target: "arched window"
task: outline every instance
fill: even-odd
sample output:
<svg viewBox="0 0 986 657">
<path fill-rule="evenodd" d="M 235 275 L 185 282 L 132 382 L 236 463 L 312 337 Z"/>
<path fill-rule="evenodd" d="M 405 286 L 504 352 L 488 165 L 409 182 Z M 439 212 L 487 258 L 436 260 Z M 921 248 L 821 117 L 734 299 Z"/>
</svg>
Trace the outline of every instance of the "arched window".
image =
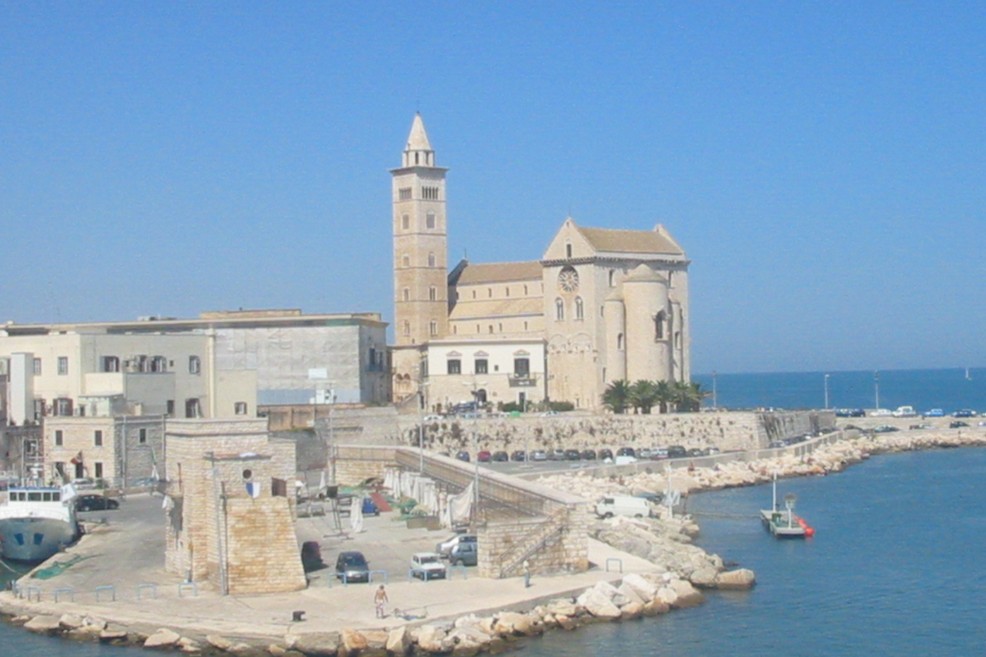
<svg viewBox="0 0 986 657">
<path fill-rule="evenodd" d="M 437 299 L 437 289 L 434 285 L 429 288 L 429 300 L 432 301 L 436 301 Z"/>
<path fill-rule="evenodd" d="M 608 284 L 611 288 L 615 286 L 615 270 L 611 269 L 610 269 L 608 273 Z"/>
<path fill-rule="evenodd" d="M 556 298 L 555 304 L 556 314 L 556 320 L 560 321 L 564 319 L 564 301 L 560 298 Z"/>
<path fill-rule="evenodd" d="M 576 320 L 584 320 L 584 308 L 583 301 L 581 297 L 576 297 L 575 302 L 575 316 Z"/>
<path fill-rule="evenodd" d="M 194 355 L 189 357 L 188 366 L 188 370 L 190 374 L 200 374 L 201 370 L 201 361 L 199 357 Z"/>
<path fill-rule="evenodd" d="M 402 265 L 405 269 L 406 268 L 410 267 L 410 256 L 407 254 L 403 254 L 402 257 Z"/>
<path fill-rule="evenodd" d="M 525 285 L 523 287 L 523 292 L 526 297 L 528 294 L 528 287 L 529 286 Z"/>
<path fill-rule="evenodd" d="M 665 311 L 661 311 L 654 317 L 655 329 L 655 341 L 661 340 L 665 339 L 664 338 Z"/>
<path fill-rule="evenodd" d="M 402 217 L 402 229 L 404 230 L 408 230 L 410 221 L 409 220 L 409 215 L 405 213 Z"/>
<path fill-rule="evenodd" d="M 402 293 L 402 298 L 404 302 L 409 301 L 410 297 L 410 295 L 409 288 L 403 288 Z"/>
<path fill-rule="evenodd" d="M 430 324 L 430 334 L 432 337 L 437 336 L 438 332 L 438 326 L 437 321 L 432 320 Z"/>
<path fill-rule="evenodd" d="M 405 320 L 402 327 L 402 333 L 405 337 L 410 335 L 410 322 Z"/>
<path fill-rule="evenodd" d="M 570 259 L 571 257 L 572 259 L 573 251 L 572 246 L 570 243 L 566 244 L 566 257 Z"/>
<path fill-rule="evenodd" d="M 436 258 L 434 253 L 430 252 L 428 255 L 428 267 L 435 267 L 436 265 Z"/>
<path fill-rule="evenodd" d="M 428 212 L 426 216 L 426 227 L 429 229 L 434 229 L 436 221 L 435 214 L 434 212 Z"/>
<path fill-rule="evenodd" d="M 619 333 L 617 336 L 617 349 L 619 350 L 623 350 L 624 348 L 624 337 L 623 333 Z"/>
</svg>

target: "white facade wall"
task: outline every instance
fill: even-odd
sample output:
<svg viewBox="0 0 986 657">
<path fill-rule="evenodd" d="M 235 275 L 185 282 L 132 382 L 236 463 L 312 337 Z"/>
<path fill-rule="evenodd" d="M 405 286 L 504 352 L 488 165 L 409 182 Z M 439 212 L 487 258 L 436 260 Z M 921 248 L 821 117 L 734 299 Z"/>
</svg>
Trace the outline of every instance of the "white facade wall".
<svg viewBox="0 0 986 657">
<path fill-rule="evenodd" d="M 544 343 L 540 340 L 458 341 L 445 340 L 429 343 L 427 354 L 428 382 L 424 394 L 427 409 L 446 409 L 455 404 L 472 400 L 474 391 L 495 407 L 498 403 L 519 402 L 523 399 L 530 403 L 544 400 L 546 380 Z M 514 367 L 516 358 L 527 358 L 529 366 L 529 373 L 527 377 L 515 376 Z M 449 360 L 459 360 L 460 374 L 449 374 Z M 486 360 L 488 370 L 484 373 L 476 371 L 477 360 Z"/>
</svg>

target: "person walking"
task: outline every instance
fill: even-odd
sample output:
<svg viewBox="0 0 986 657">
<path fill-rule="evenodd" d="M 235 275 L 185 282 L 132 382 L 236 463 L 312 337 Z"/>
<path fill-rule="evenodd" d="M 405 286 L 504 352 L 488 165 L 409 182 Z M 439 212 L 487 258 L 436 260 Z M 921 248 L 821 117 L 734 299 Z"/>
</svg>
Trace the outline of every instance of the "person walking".
<svg viewBox="0 0 986 657">
<path fill-rule="evenodd" d="M 377 618 L 385 618 L 385 605 L 389 600 L 384 585 L 381 584 L 374 594 L 374 601 Z"/>
</svg>

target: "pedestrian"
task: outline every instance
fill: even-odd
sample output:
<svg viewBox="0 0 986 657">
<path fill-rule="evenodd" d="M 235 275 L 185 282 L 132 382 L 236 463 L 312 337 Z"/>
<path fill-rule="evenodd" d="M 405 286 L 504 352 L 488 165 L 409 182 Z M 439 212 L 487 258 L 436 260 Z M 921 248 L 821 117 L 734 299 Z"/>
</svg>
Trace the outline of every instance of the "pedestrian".
<svg viewBox="0 0 986 657">
<path fill-rule="evenodd" d="M 381 584 L 375 593 L 374 600 L 377 618 L 385 618 L 385 609 L 384 605 L 389 602 L 388 596 L 384 586 Z"/>
<path fill-rule="evenodd" d="M 531 574 L 529 562 L 526 559 L 523 563 L 523 572 L 524 578 L 525 588 L 530 588 L 530 582 Z"/>
</svg>

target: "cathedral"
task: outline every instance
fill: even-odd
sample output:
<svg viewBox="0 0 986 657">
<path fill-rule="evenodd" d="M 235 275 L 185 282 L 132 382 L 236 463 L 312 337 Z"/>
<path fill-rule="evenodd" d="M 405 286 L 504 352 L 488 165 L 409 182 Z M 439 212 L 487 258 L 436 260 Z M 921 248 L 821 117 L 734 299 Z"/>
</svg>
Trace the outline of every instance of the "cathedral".
<svg viewBox="0 0 986 657">
<path fill-rule="evenodd" d="M 395 344 L 391 348 L 394 402 L 418 402 L 423 410 L 442 411 L 464 402 L 531 404 L 546 401 L 567 402 L 580 409 L 599 409 L 606 386 L 616 380 L 690 381 L 690 345 L 687 273 L 689 262 L 682 248 L 661 224 L 650 230 L 594 228 L 578 225 L 572 217 L 565 218 L 540 260 L 476 263 L 463 260 L 449 268 L 447 249 L 446 169 L 438 165 L 420 114 L 415 116 L 399 167 L 392 170 Z"/>
</svg>

